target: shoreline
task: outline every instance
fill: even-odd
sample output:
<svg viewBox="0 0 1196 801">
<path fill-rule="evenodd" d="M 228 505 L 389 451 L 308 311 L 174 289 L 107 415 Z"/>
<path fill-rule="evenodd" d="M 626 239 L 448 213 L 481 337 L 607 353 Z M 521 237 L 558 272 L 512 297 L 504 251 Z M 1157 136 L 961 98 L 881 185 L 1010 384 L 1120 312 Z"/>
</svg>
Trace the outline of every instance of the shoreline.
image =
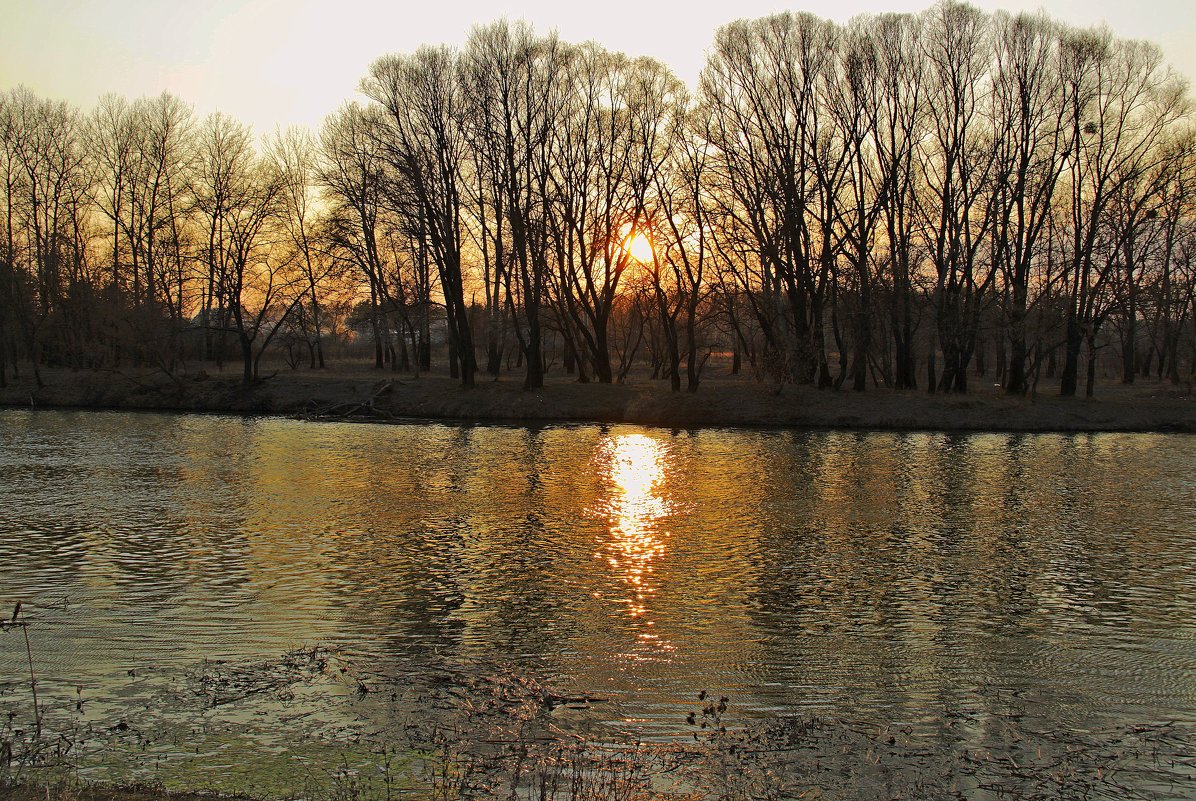
<svg viewBox="0 0 1196 801">
<path fill-rule="evenodd" d="M 422 421 L 529 426 L 555 424 L 626 424 L 679 429 L 724 428 L 1031 433 L 1147 432 L 1196 433 L 1196 404 L 1187 385 L 1174 386 L 1149 380 L 1133 385 L 1099 384 L 1095 398 L 1065 398 L 1041 392 L 1035 399 L 1004 396 L 999 387 L 983 386 L 966 395 L 949 395 L 871 387 L 864 393 L 787 385 L 779 390 L 743 377 L 716 377 L 705 380 L 696 393 L 673 393 L 662 381 L 633 381 L 623 384 L 581 384 L 567 376 L 550 379 L 542 390 L 526 392 L 517 376 L 482 377 L 473 389 L 463 389 L 456 380 L 430 373 L 419 377 L 341 365 L 324 370 L 280 370 L 246 390 L 234 370 L 211 374 L 202 369 L 173 377 L 151 370 L 94 371 L 59 369 L 43 370 L 44 387 L 38 389 L 27 371 L 0 391 L 0 408 L 135 411 L 283 416 L 299 419 L 405 423 Z"/>
<path fill-rule="evenodd" d="M 182 792 L 172 792 L 163 788 L 146 785 L 99 784 L 91 785 L 48 784 L 33 782 L 16 784 L 8 786 L 0 785 L 0 791 L 8 801 L 262 801 L 262 797 L 256 798 L 245 795 L 227 795 L 214 791 Z"/>
</svg>

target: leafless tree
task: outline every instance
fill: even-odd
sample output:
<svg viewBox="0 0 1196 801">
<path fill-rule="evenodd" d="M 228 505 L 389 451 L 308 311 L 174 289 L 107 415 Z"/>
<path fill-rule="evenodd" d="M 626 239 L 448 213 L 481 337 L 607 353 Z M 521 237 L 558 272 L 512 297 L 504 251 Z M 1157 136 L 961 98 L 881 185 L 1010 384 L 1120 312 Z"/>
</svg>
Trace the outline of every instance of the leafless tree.
<svg viewBox="0 0 1196 801">
<path fill-rule="evenodd" d="M 323 330 L 320 301 L 320 292 L 326 279 L 334 273 L 335 263 L 326 253 L 319 240 L 319 221 L 316 174 L 316 144 L 311 134 L 301 129 L 292 128 L 276 134 L 269 142 L 268 153 L 273 163 L 273 168 L 281 180 L 282 222 L 306 286 L 306 303 L 311 315 L 312 333 L 310 367 L 325 368 L 325 361 L 322 338 Z"/>
<path fill-rule="evenodd" d="M 36 382 L 41 385 L 39 366 L 44 356 L 43 330 L 53 314 L 66 311 L 68 292 L 76 292 L 91 284 L 87 261 L 87 209 L 92 177 L 84 156 L 83 125 L 78 112 L 65 103 L 39 99 L 23 87 L 8 94 L 4 124 L 6 161 L 7 256 L 11 261 L 11 299 L 27 355 L 32 360 Z M 78 345 L 83 332 L 76 329 L 74 346 Z"/>
<path fill-rule="evenodd" d="M 476 365 L 468 305 L 465 300 L 462 257 L 465 144 L 462 122 L 463 103 L 453 53 L 446 48 L 425 47 L 408 56 L 385 56 L 373 64 L 362 88 L 384 111 L 375 134 L 394 179 L 387 184 L 388 202 L 412 221 L 411 230 L 425 237 L 439 275 L 449 327 L 451 365 L 455 365 L 464 387 L 473 387 Z"/>
<path fill-rule="evenodd" d="M 1070 31 L 1065 43 L 1063 79 L 1068 87 L 1066 166 L 1063 173 L 1067 196 L 1067 231 L 1060 245 L 1066 265 L 1066 325 L 1065 360 L 1061 381 L 1061 395 L 1070 396 L 1076 393 L 1081 345 L 1088 344 L 1087 396 L 1094 392 L 1096 334 L 1115 305 L 1109 288 L 1116 263 L 1105 219 L 1111 203 L 1122 189 L 1151 169 L 1161 155 L 1159 145 L 1170 128 L 1186 111 L 1184 85 L 1163 67 L 1159 48 L 1148 43 L 1115 40 L 1107 30 Z"/>
<path fill-rule="evenodd" d="M 480 231 L 486 310 L 487 370 L 496 376 L 502 361 L 501 340 L 508 306 L 520 313 L 511 319 L 525 359 L 525 388 L 534 389 L 544 385 L 543 319 L 548 300 L 549 264 L 553 251 L 549 228 L 550 182 L 554 167 L 552 147 L 554 129 L 564 123 L 563 84 L 571 57 L 567 47 L 554 36 L 537 37 L 527 24 L 498 23 L 474 29 L 461 62 L 461 80 L 468 110 L 466 130 L 472 153 L 476 190 L 473 207 Z"/>
<path fill-rule="evenodd" d="M 995 153 L 993 131 L 985 117 L 989 91 L 989 23 L 980 10 L 949 0 L 943 0 L 926 13 L 922 40 L 927 69 L 928 136 L 920 143 L 919 154 L 924 191 L 919 213 L 935 279 L 933 307 L 943 367 L 938 390 L 967 392 L 967 369 L 974 353 L 980 317 L 997 274 L 993 260 L 983 258 L 996 219 L 993 180 Z M 933 379 L 928 382 L 930 391 L 936 390 Z"/>
<path fill-rule="evenodd" d="M 711 292 L 712 282 L 707 274 L 714 259 L 706 189 L 710 145 L 705 133 L 705 123 L 696 107 L 690 109 L 687 99 L 677 98 L 677 106 L 670 115 L 671 122 L 667 144 L 667 160 L 654 175 L 654 185 L 642 226 L 652 246 L 651 261 L 647 264 L 667 352 L 667 370 L 673 392 L 681 389 L 681 360 L 686 360 L 686 390 L 697 392 L 702 370 L 712 352 L 707 348 L 703 354 L 699 332 L 700 314 Z"/>
<path fill-rule="evenodd" d="M 1023 394 L 1029 389 L 1027 372 L 1030 354 L 1027 344 L 1026 318 L 1030 303 L 1030 279 L 1034 262 L 1040 255 L 1064 161 L 1066 134 L 1063 123 L 1068 105 L 1068 85 L 1063 82 L 1060 70 L 1060 29 L 1042 15 L 998 13 L 994 18 L 994 43 L 995 57 L 992 99 L 992 112 L 997 162 L 993 170 L 995 223 L 994 254 L 1001 271 L 1007 297 L 1005 315 L 1010 351 L 1004 385 L 1008 394 Z"/>
<path fill-rule="evenodd" d="M 833 62 L 835 30 L 832 24 L 807 14 L 784 14 L 749 22 L 735 22 L 720 29 L 701 81 L 701 93 L 716 158 L 714 173 L 722 186 L 719 198 L 724 236 L 723 252 L 736 252 L 747 258 L 741 286 L 766 337 L 775 375 L 783 380 L 828 381 L 823 342 L 823 309 L 835 261 L 830 204 L 840 188 L 844 163 L 820 131 L 817 85 Z"/>
<path fill-rule="evenodd" d="M 321 164 L 318 178 L 325 191 L 328 215 L 325 224 L 325 237 L 334 257 L 341 253 L 341 258 L 361 270 L 368 282 L 370 316 L 376 369 L 383 369 L 389 347 L 389 327 L 383 324 L 382 311 L 389 297 L 379 238 L 384 223 L 385 207 L 386 164 L 374 131 L 382 126 L 377 110 L 365 109 L 355 104 L 346 104 L 326 120 L 321 133 Z"/>
</svg>

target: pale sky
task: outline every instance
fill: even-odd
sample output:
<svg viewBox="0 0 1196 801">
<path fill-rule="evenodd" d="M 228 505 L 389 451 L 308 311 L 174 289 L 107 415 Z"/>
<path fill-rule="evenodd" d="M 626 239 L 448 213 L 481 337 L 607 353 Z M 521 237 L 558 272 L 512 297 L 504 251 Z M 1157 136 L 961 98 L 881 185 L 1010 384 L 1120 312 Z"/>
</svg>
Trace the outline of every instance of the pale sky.
<svg viewBox="0 0 1196 801">
<path fill-rule="evenodd" d="M 316 128 L 325 116 L 351 96 L 371 61 L 388 52 L 410 52 L 423 43 L 461 45 L 473 25 L 504 17 L 527 20 L 543 33 L 555 28 L 567 41 L 595 40 L 612 50 L 655 57 L 670 65 L 677 75 L 694 87 L 716 27 L 734 19 L 761 16 L 785 9 L 804 10 L 842 22 L 861 12 L 923 10 L 932 0 L 806 0 L 801 4 L 772 0 L 738 0 L 724 4 L 646 0 L 497 0 L 493 2 L 438 0 L 395 2 L 371 0 L 0 0 L 0 92 L 23 84 L 39 95 L 68 100 L 88 110 L 107 91 L 133 98 L 168 91 L 194 105 L 200 117 L 218 109 L 254 126 L 260 135 L 291 123 Z M 1190 79 L 1196 78 L 1196 3 L 1191 0 L 973 0 L 984 9 L 1045 9 L 1051 16 L 1080 26 L 1106 22 L 1119 37 L 1149 39 L 1161 45 L 1170 64 Z"/>
</svg>

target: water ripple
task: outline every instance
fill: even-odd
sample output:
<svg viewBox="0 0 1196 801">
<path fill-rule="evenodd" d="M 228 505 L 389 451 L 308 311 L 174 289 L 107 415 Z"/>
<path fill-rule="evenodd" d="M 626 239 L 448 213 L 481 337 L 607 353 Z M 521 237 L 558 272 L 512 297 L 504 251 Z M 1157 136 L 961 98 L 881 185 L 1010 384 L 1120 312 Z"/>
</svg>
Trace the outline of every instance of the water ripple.
<svg viewBox="0 0 1196 801">
<path fill-rule="evenodd" d="M 504 427 L 311 425 L 287 420 L 107 413 L 8 411 L 0 420 L 0 604 L 26 603 L 47 691 L 114 693 L 138 665 L 188 666 L 204 659 L 271 657 L 300 644 L 333 643 L 373 670 L 458 662 L 514 664 L 577 690 L 611 697 L 611 721 L 635 720 L 647 732 L 675 730 L 679 711 L 699 688 L 730 696 L 746 715 L 799 709 L 884 718 L 897 709 L 914 718 L 996 686 L 1036 699 L 1035 711 L 1056 726 L 1146 718 L 1196 720 L 1196 450 L 1194 437 L 1175 435 L 969 435 L 707 430 L 698 433 L 597 426 Z M 0 638 L 0 678 L 19 675 L 23 650 Z"/>
</svg>

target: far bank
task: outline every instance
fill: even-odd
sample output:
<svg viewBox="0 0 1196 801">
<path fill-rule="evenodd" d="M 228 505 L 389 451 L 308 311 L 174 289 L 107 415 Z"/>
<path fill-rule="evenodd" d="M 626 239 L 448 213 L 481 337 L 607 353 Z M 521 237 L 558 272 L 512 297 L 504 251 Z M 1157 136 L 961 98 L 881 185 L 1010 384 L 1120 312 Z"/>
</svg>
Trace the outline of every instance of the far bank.
<svg viewBox="0 0 1196 801">
<path fill-rule="evenodd" d="M 475 388 L 465 390 L 454 380 L 438 375 L 411 376 L 342 365 L 323 370 L 280 370 L 249 388 L 242 387 L 238 370 L 195 369 L 172 376 L 148 369 L 85 371 L 42 369 L 43 387 L 37 387 L 30 371 L 0 390 L 0 405 L 8 407 L 61 407 L 284 415 L 303 417 L 387 421 L 414 418 L 469 422 L 573 422 L 626 423 L 679 428 L 714 427 L 766 427 L 974 431 L 1196 431 L 1196 406 L 1189 386 L 1150 381 L 1132 385 L 1100 384 L 1093 399 L 1040 394 L 1036 397 L 1008 397 L 996 386 L 984 386 L 966 395 L 938 394 L 873 387 L 864 392 L 786 385 L 779 387 L 741 377 L 715 377 L 705 380 L 697 393 L 671 392 L 666 381 L 637 380 L 622 384 L 583 384 L 565 377 L 549 379 L 542 390 L 524 391 L 518 378 L 481 379 Z"/>
</svg>

